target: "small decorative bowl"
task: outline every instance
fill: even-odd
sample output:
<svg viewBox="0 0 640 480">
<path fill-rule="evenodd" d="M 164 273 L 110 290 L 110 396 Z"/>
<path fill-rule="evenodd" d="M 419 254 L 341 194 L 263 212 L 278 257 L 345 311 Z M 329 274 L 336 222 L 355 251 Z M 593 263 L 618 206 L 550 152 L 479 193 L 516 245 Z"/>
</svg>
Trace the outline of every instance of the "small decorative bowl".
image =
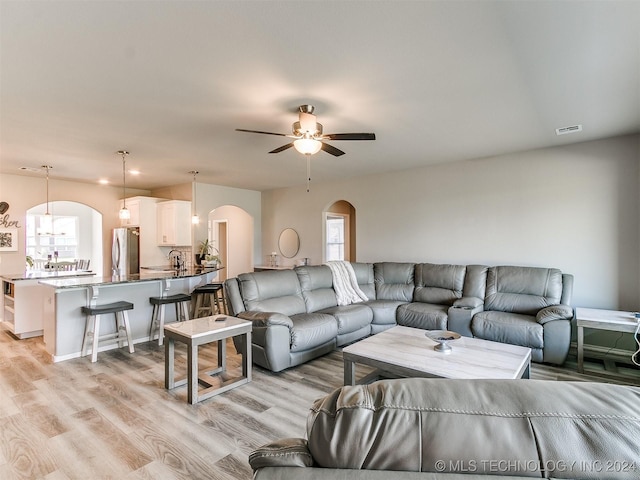
<svg viewBox="0 0 640 480">
<path fill-rule="evenodd" d="M 448 342 L 456 340 L 460 338 L 459 334 L 455 332 L 443 330 L 430 330 L 425 333 L 425 336 L 438 343 L 434 348 L 434 350 L 442 353 L 447 354 L 451 353 L 452 349 Z"/>
</svg>

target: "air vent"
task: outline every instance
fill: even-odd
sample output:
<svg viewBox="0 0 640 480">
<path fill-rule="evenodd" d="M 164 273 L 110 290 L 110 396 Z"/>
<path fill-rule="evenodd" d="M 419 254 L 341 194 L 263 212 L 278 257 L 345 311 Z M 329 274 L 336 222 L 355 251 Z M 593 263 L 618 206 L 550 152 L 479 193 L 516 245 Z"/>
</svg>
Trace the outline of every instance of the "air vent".
<svg viewBox="0 0 640 480">
<path fill-rule="evenodd" d="M 556 133 L 557 135 L 561 135 L 579 132 L 582 131 L 582 125 L 572 125 L 574 126 L 569 126 L 556 129 Z"/>
</svg>

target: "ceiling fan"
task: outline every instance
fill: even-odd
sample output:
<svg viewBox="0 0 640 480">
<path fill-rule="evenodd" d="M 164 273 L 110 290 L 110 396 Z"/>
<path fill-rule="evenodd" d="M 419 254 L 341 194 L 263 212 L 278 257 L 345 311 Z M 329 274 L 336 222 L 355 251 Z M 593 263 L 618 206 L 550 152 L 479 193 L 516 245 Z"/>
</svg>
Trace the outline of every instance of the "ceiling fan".
<svg viewBox="0 0 640 480">
<path fill-rule="evenodd" d="M 340 156 L 345 154 L 345 152 L 329 144 L 324 142 L 328 140 L 375 140 L 375 133 L 347 133 L 323 134 L 323 126 L 316 121 L 316 115 L 313 114 L 314 110 L 314 105 L 302 105 L 298 107 L 299 117 L 299 121 L 293 123 L 292 128 L 292 134 L 277 133 L 254 130 L 238 129 L 235 131 L 281 136 L 292 138 L 296 140 L 270 151 L 269 153 L 279 153 L 293 147 L 299 152 L 306 155 L 312 155 L 322 150 L 334 156 Z"/>
</svg>

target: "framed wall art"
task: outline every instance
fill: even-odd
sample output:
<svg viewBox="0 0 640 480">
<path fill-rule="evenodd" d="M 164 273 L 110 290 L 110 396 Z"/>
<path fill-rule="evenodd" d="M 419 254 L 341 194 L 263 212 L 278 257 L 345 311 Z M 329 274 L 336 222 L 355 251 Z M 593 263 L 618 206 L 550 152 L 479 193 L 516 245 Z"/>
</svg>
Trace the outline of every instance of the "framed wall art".
<svg viewBox="0 0 640 480">
<path fill-rule="evenodd" d="M 0 228 L 0 251 L 18 251 L 18 228 Z"/>
</svg>

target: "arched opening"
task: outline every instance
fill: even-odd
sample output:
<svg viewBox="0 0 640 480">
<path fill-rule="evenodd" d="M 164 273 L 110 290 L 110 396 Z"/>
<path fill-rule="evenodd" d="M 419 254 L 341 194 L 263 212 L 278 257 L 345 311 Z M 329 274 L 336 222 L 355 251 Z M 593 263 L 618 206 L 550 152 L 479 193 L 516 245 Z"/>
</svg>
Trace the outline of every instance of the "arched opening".
<svg viewBox="0 0 640 480">
<path fill-rule="evenodd" d="M 212 245 L 217 249 L 219 257 L 224 268 L 218 272 L 217 281 L 223 281 L 241 273 L 253 271 L 254 218 L 242 208 L 230 205 L 225 205 L 217 208 L 208 214 L 208 238 Z"/>
<path fill-rule="evenodd" d="M 43 269 L 49 262 L 57 260 L 61 262 L 82 260 L 89 261 L 89 266 L 98 276 L 102 275 L 103 265 L 102 214 L 88 206 L 77 202 L 65 201 L 50 201 L 47 209 L 46 203 L 35 206 L 27 210 L 26 214 L 25 245 L 26 256 L 33 260 L 32 269 Z"/>
<path fill-rule="evenodd" d="M 323 213 L 323 261 L 341 260 L 350 261 L 356 261 L 356 211 L 352 204 L 344 200 L 340 200 L 330 205 Z"/>
</svg>

